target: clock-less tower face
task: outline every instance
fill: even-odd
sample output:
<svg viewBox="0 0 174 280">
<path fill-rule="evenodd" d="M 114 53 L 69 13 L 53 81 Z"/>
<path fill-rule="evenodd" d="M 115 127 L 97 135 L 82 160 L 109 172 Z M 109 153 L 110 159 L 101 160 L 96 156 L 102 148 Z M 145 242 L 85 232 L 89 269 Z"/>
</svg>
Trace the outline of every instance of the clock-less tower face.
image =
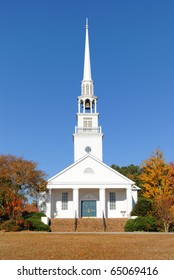
<svg viewBox="0 0 174 280">
<path fill-rule="evenodd" d="M 74 137 L 74 161 L 76 161 L 86 155 L 86 154 L 90 154 L 102 161 L 102 141 L 103 135 L 100 128 L 97 129 L 93 131 L 93 129 L 92 128 L 86 131 L 86 128 L 81 128 L 83 127 L 78 128 L 78 125 L 75 130 Z"/>
</svg>

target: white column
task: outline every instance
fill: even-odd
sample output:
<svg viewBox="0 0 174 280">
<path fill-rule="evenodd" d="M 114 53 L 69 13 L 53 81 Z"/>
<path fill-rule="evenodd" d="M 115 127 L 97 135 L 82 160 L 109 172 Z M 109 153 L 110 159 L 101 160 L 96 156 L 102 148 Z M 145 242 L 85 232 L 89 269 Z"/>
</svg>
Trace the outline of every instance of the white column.
<svg viewBox="0 0 174 280">
<path fill-rule="evenodd" d="M 78 102 L 78 113 L 80 113 L 80 99 Z"/>
<path fill-rule="evenodd" d="M 132 204 L 133 206 L 132 201 L 132 192 L 131 187 L 126 189 L 127 203 L 127 213 L 129 217 L 130 215 L 131 210 L 132 212 Z"/>
<path fill-rule="evenodd" d="M 92 100 L 90 100 L 90 110 L 92 114 Z"/>
<path fill-rule="evenodd" d="M 99 192 L 100 206 L 100 216 L 102 219 L 104 213 L 104 217 L 106 217 L 106 205 L 105 192 L 105 188 L 101 188 L 100 190 L 99 188 Z"/>
<path fill-rule="evenodd" d="M 52 218 L 52 189 L 50 189 L 49 192 L 49 197 L 47 205 L 48 209 L 47 214 L 48 212 L 48 217 L 51 218 Z"/>
<path fill-rule="evenodd" d="M 78 188 L 74 188 L 73 191 L 73 197 L 74 211 L 73 215 L 75 216 L 76 214 L 76 218 L 79 218 L 79 189 Z"/>
<path fill-rule="evenodd" d="M 83 101 L 83 113 L 85 113 L 85 101 Z"/>
<path fill-rule="evenodd" d="M 97 111 L 97 103 L 95 99 L 95 114 Z"/>
</svg>

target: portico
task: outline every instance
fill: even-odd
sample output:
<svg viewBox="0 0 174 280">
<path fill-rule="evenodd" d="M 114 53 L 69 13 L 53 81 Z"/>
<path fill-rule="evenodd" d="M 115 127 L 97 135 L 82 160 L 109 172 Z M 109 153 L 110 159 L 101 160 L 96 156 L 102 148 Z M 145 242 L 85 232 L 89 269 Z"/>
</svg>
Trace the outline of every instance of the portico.
<svg viewBox="0 0 174 280">
<path fill-rule="evenodd" d="M 104 187 L 100 188 L 65 188 L 57 190 L 58 189 L 50 189 L 50 200 L 52 207 L 50 210 L 49 218 L 66 218 L 64 217 L 73 218 L 93 217 L 100 218 L 104 218 L 102 217 L 111 218 L 115 217 L 119 218 L 128 217 L 128 214 L 132 208 L 132 206 L 129 202 L 129 197 L 132 191 L 128 188 L 111 188 L 111 185 L 109 189 Z M 68 202 L 62 201 L 63 195 L 67 194 Z M 67 202 L 68 206 L 65 206 Z"/>
</svg>

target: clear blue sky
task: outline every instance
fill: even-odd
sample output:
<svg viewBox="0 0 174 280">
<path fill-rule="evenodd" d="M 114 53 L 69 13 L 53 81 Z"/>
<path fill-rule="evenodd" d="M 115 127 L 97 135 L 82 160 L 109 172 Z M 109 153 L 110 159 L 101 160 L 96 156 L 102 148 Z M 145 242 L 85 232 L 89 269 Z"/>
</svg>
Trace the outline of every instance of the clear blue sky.
<svg viewBox="0 0 174 280">
<path fill-rule="evenodd" d="M 45 171 L 49 177 L 54 175 L 73 162 L 73 144 L 72 135 L 76 124 L 77 98 L 80 93 L 80 85 L 83 73 L 83 67 L 85 36 L 85 18 L 89 17 L 89 28 L 92 75 L 95 85 L 95 93 L 98 97 L 98 109 L 104 134 L 103 152 L 104 156 L 104 162 L 109 165 L 116 164 L 123 166 L 133 163 L 138 165 L 158 147 L 163 151 L 167 161 L 174 161 L 174 1 L 164 0 L 99 0 L 46 0 L 0 0 L 0 7 L 0 113 L 0 153 L 22 156 L 26 159 L 38 162 L 39 168 Z"/>
</svg>

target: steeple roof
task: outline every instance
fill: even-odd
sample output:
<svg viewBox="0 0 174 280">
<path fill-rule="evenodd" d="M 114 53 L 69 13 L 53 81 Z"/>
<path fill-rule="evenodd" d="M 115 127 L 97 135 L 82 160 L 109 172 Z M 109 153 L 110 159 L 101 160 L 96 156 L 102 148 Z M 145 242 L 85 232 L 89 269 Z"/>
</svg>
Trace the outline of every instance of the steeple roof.
<svg viewBox="0 0 174 280">
<path fill-rule="evenodd" d="M 86 32 L 85 47 L 84 62 L 84 68 L 83 81 L 90 81 L 92 80 L 91 73 L 90 55 L 89 41 L 88 26 L 88 19 L 86 19 Z"/>
</svg>

